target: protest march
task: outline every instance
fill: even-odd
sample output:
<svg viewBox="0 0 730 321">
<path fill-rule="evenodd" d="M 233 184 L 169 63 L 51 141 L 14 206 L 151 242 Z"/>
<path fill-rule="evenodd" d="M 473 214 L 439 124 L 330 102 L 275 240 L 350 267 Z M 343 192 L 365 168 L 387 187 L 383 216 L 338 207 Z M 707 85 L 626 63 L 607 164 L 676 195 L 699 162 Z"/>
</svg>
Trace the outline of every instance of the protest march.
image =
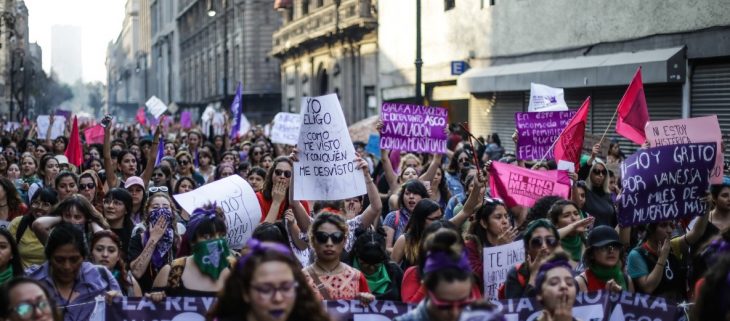
<svg viewBox="0 0 730 321">
<path fill-rule="evenodd" d="M 605 135 L 586 135 L 591 96 L 580 106 L 567 106 L 561 95 L 548 97 L 545 85 L 534 84 L 529 112 L 514 111 L 515 130 L 476 138 L 467 124 L 452 122 L 445 107 L 383 102 L 377 120 L 361 140 L 353 139 L 338 94 L 302 98 L 299 112 L 280 112 L 266 124 L 248 121 L 240 87 L 230 108 L 208 109 L 200 116 L 170 111 L 159 98 L 152 96 L 134 124 L 120 122 L 112 115 L 91 119 L 63 112 L 3 127 L 0 172 L 0 320 L 278 320 L 378 320 L 708 320 L 706 312 L 730 303 L 730 182 L 724 156 L 726 150 L 717 116 L 651 121 L 642 91 L 631 90 L 639 78 L 625 80 L 629 87 L 605 132 L 613 131 L 627 140 L 611 140 Z M 513 136 L 515 150 L 506 150 L 499 138 Z"/>
</svg>

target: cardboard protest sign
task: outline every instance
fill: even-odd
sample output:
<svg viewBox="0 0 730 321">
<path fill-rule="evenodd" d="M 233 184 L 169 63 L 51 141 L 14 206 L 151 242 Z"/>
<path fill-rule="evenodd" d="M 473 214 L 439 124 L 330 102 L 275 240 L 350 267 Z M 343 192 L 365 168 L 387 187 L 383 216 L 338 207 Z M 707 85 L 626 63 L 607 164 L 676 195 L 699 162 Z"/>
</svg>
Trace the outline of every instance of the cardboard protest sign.
<svg viewBox="0 0 730 321">
<path fill-rule="evenodd" d="M 571 184 L 567 171 L 546 171 L 532 170 L 521 167 L 503 163 L 493 162 L 490 171 L 490 190 L 495 197 L 503 199 L 509 208 L 519 205 L 530 207 L 541 197 L 553 195 L 568 198 Z"/>
<path fill-rule="evenodd" d="M 160 99 L 155 96 L 151 96 L 145 104 L 145 105 L 148 109 L 148 112 L 154 116 L 155 118 L 159 118 L 167 109 L 168 107 Z"/>
<path fill-rule="evenodd" d="M 564 99 L 564 90 L 561 88 L 555 88 L 540 84 L 531 83 L 530 100 L 529 99 L 528 111 L 531 112 L 564 111 L 568 111 L 568 107 Z"/>
<path fill-rule="evenodd" d="M 625 159 L 621 166 L 622 182 L 623 189 L 617 200 L 619 209 L 619 223 L 623 226 L 629 226 L 669 220 L 676 220 L 703 214 L 706 209 L 706 204 L 701 199 L 705 194 L 709 184 L 709 177 L 715 165 L 716 151 L 716 143 L 699 143 L 664 146 L 640 150 Z"/>
<path fill-rule="evenodd" d="M 312 97 L 307 97 L 302 100 L 301 113 L 303 121 L 300 130 L 298 146 L 299 161 L 294 163 L 294 171 L 293 176 L 295 200 L 338 200 L 366 194 L 366 187 L 363 174 L 355 165 L 355 151 L 340 104 L 335 93 L 326 96 Z"/>
<path fill-rule="evenodd" d="M 230 249 L 241 249 L 245 243 L 251 236 L 254 229 L 259 223 L 261 218 L 261 212 L 257 198 L 253 190 L 249 184 L 238 175 L 232 175 L 223 179 L 207 184 L 187 193 L 174 195 L 175 200 L 189 213 L 193 213 L 194 210 L 206 204 L 215 202 L 218 206 L 222 208 L 225 214 L 228 228 L 227 237 Z"/>
<path fill-rule="evenodd" d="M 445 108 L 393 103 L 383 103 L 381 110 L 381 119 L 383 123 L 383 129 L 381 130 L 380 147 L 382 149 L 414 152 L 421 153 L 445 153 L 447 140 L 445 128 L 448 123 L 447 118 L 448 114 Z"/>
<path fill-rule="evenodd" d="M 104 136 L 104 128 L 100 125 L 95 125 L 84 130 L 84 133 L 86 144 L 103 144 Z"/>
<path fill-rule="evenodd" d="M 717 142 L 716 150 L 721 152 L 722 140 L 722 134 L 716 114 L 710 116 L 684 119 L 680 119 L 661 121 L 651 121 L 645 126 L 646 136 L 652 147 L 690 143 L 698 143 Z M 716 155 L 715 165 L 710 180 L 711 184 L 721 184 L 723 180 L 724 153 L 718 152 Z"/>
<path fill-rule="evenodd" d="M 577 320 L 600 320 L 615 321 L 638 320 L 653 320 L 674 321 L 683 320 L 683 309 L 669 302 L 661 297 L 653 297 L 646 294 L 625 292 L 615 293 L 610 293 L 603 291 L 596 292 L 578 292 L 572 310 L 573 318 Z M 494 301 L 490 302 L 498 306 L 495 310 L 502 313 L 505 321 L 538 320 L 544 307 L 533 297 Z M 481 320 L 477 310 L 472 313 L 463 313 L 460 320 Z"/>
<path fill-rule="evenodd" d="M 525 261 L 525 255 L 524 242 L 519 240 L 508 244 L 491 247 L 485 247 L 483 251 L 483 266 L 484 270 L 483 277 L 485 298 L 493 300 L 497 300 L 499 287 L 507 280 L 507 274 L 511 268 L 517 264 Z"/>
<path fill-rule="evenodd" d="M 521 112 L 515 113 L 516 126 L 518 131 L 518 158 L 524 160 L 541 160 L 544 155 L 546 160 L 553 159 L 553 153 L 547 153 L 550 148 L 560 135 L 575 114 L 575 111 L 556 111 L 552 112 L 526 113 Z"/>
<path fill-rule="evenodd" d="M 50 132 L 50 139 L 54 139 L 60 136 L 63 136 L 65 132 L 66 120 L 65 116 L 53 116 L 54 120 L 53 125 Z M 48 133 L 48 129 L 50 125 L 50 115 L 38 115 L 36 122 L 36 126 L 38 137 L 38 139 L 46 139 L 46 134 Z"/>
<path fill-rule="evenodd" d="M 292 145 L 296 145 L 298 142 L 300 129 L 302 121 L 302 116 L 298 114 L 281 112 L 274 117 L 274 124 L 271 130 L 271 139 L 273 143 Z"/>
</svg>

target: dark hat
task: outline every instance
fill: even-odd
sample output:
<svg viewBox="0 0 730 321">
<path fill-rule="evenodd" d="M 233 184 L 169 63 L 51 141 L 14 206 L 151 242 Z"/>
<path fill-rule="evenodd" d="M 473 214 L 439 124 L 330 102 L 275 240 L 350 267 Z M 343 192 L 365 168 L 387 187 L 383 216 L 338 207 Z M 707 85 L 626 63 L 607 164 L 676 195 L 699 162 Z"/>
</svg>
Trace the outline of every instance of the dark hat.
<svg viewBox="0 0 730 321">
<path fill-rule="evenodd" d="M 621 245 L 618 233 L 612 228 L 608 226 L 603 225 L 593 228 L 588 235 L 587 240 L 587 246 L 590 248 L 599 248 L 605 246 L 614 244 L 617 245 Z"/>
</svg>

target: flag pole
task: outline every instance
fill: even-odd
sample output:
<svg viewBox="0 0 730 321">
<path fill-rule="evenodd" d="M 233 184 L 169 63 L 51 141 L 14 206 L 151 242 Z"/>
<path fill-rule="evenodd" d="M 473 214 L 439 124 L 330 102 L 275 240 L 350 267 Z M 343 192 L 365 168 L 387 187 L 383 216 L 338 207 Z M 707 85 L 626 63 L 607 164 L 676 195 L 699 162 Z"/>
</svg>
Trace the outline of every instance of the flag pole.
<svg viewBox="0 0 730 321">
<path fill-rule="evenodd" d="M 613 122 L 618 111 L 618 108 L 617 108 L 612 117 L 601 138 L 598 143 L 599 145 L 603 143 L 602 142 L 604 138 L 607 133 L 608 129 L 611 127 L 612 123 Z"/>
<path fill-rule="evenodd" d="M 538 164 L 544 162 L 547 156 L 554 147 L 555 146 L 557 142 L 560 138 L 562 136 L 563 132 L 562 131 L 552 144 L 546 152 L 542 157 Z"/>
</svg>

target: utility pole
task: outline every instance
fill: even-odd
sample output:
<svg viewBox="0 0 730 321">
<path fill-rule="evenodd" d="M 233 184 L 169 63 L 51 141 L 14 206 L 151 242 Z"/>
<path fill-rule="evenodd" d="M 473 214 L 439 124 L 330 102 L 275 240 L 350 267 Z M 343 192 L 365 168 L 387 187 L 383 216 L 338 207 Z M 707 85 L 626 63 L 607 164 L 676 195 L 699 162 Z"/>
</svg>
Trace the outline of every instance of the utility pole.
<svg viewBox="0 0 730 321">
<path fill-rule="evenodd" d="M 416 70 L 415 83 L 415 103 L 418 105 L 423 105 L 422 86 L 422 67 L 423 63 L 421 55 L 421 0 L 416 0 L 416 53 L 415 66 Z"/>
</svg>

